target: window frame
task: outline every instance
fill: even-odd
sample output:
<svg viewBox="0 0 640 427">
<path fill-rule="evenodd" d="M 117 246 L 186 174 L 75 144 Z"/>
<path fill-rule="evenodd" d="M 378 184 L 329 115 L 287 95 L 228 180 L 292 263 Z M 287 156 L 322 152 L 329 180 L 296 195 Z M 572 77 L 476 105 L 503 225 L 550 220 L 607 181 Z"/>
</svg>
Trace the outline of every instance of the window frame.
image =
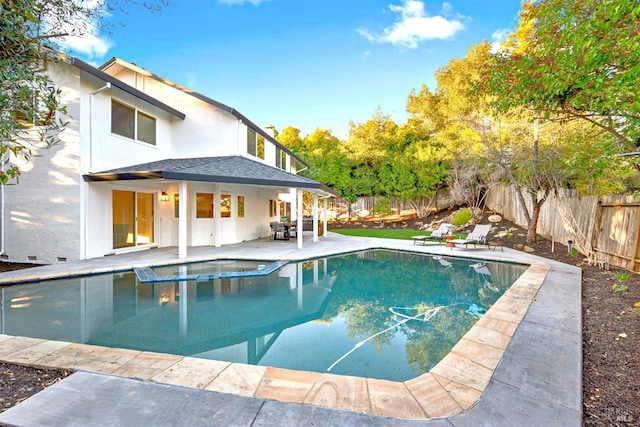
<svg viewBox="0 0 640 427">
<path fill-rule="evenodd" d="M 195 192 L 195 218 L 200 219 L 209 220 L 215 218 L 215 211 L 214 206 L 215 200 L 215 196 L 213 193 L 203 192 Z M 199 216 L 201 215 L 199 207 L 199 201 L 204 198 L 204 199 L 208 199 L 210 195 L 210 208 L 211 216 Z M 204 213 L 208 213 L 208 211 L 203 210 Z"/>
<path fill-rule="evenodd" d="M 236 216 L 238 218 L 245 218 L 245 196 L 243 195 L 237 195 L 237 199 Z"/>
<path fill-rule="evenodd" d="M 265 160 L 265 156 L 266 138 L 254 129 L 248 126 L 247 127 L 247 154 L 260 159 Z"/>
<path fill-rule="evenodd" d="M 143 143 L 152 146 L 157 146 L 157 123 L 158 121 L 156 117 L 148 113 L 119 100 L 115 98 L 111 98 L 110 123 L 111 121 L 110 133 L 114 135 Z M 133 120 L 132 124 L 126 122 L 127 127 L 131 126 L 132 135 L 131 136 L 125 131 L 119 132 L 117 128 L 114 128 L 114 124 L 120 124 L 125 117 L 119 118 L 115 117 L 114 112 L 114 106 L 121 108 L 121 112 L 127 110 L 131 112 L 131 118 L 126 117 L 127 120 Z M 148 123 L 153 123 L 153 131 L 148 134 L 152 134 L 152 138 L 147 138 L 147 132 L 140 132 L 141 126 L 145 129 L 148 128 L 140 125 L 141 121 L 141 117 L 148 120 Z M 117 119 L 119 121 L 113 121 Z M 144 135 L 141 137 L 141 133 Z"/>
<path fill-rule="evenodd" d="M 232 216 L 232 199 L 231 194 L 221 194 L 220 197 L 220 218 L 231 218 Z M 226 205 L 228 208 L 228 210 L 223 209 Z"/>
</svg>

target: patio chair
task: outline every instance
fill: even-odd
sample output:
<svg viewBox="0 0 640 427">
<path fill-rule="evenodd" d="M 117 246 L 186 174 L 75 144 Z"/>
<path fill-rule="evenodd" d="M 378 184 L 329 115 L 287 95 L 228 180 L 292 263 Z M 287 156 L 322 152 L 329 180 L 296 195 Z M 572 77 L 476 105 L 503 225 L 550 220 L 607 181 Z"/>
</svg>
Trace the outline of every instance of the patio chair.
<svg viewBox="0 0 640 427">
<path fill-rule="evenodd" d="M 271 224 L 270 222 L 271 229 L 273 233 L 273 240 L 289 240 L 289 237 L 283 224 L 278 222 L 272 222 Z"/>
<path fill-rule="evenodd" d="M 474 228 L 471 233 L 469 233 L 465 239 L 453 239 L 448 242 L 452 244 L 451 248 L 453 249 L 458 245 L 464 245 L 464 248 L 467 249 L 469 244 L 473 244 L 475 248 L 478 245 L 485 245 L 489 246 L 487 241 L 487 237 L 489 232 L 491 228 L 491 224 L 477 224 Z"/>
<path fill-rule="evenodd" d="M 418 242 L 422 242 L 423 246 L 427 240 L 442 241 L 446 238 L 443 237 L 448 234 L 451 230 L 453 226 L 451 223 L 441 223 L 438 229 L 432 232 L 431 235 L 420 235 L 412 237 L 414 246 Z"/>
</svg>

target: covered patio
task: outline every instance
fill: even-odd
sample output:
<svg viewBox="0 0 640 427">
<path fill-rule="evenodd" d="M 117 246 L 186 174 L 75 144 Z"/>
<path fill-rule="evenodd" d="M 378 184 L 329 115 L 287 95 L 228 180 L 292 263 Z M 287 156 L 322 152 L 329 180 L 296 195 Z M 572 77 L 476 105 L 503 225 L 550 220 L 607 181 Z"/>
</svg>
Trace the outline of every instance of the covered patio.
<svg viewBox="0 0 640 427">
<path fill-rule="evenodd" d="M 193 198 L 198 185 L 209 185 L 213 200 L 220 201 L 225 196 L 223 187 L 232 185 L 236 188 L 252 189 L 256 194 L 278 194 L 269 202 L 286 201 L 290 206 L 291 217 L 289 221 L 298 224 L 297 229 L 303 231 L 303 192 L 310 192 L 313 196 L 312 206 L 309 213 L 312 219 L 311 242 L 318 242 L 321 232 L 327 229 L 327 198 L 338 195 L 327 186 L 307 178 L 240 156 L 225 156 L 201 158 L 171 159 L 135 165 L 83 175 L 89 186 L 104 183 L 138 185 L 153 188 L 168 200 L 168 188 L 175 189 L 176 211 L 189 213 L 189 200 Z M 267 228 L 274 218 L 280 221 L 277 206 L 270 202 L 268 218 L 260 212 L 243 211 L 243 225 L 247 223 L 256 231 L 247 238 L 239 233 L 233 236 L 233 243 L 265 237 Z M 190 256 L 188 246 L 198 246 L 188 241 L 200 232 L 195 228 L 196 224 L 188 215 L 176 215 L 178 258 L 184 259 Z M 211 217 L 213 225 L 211 246 L 218 247 L 223 246 L 224 222 L 219 202 L 213 203 Z M 304 243 L 303 232 L 298 232 L 296 236 L 297 249 L 302 249 Z M 324 215 L 320 218 L 320 205 L 322 200 Z M 319 221 L 323 221 L 323 227 L 319 227 Z M 234 218 L 234 227 L 239 221 Z"/>
</svg>

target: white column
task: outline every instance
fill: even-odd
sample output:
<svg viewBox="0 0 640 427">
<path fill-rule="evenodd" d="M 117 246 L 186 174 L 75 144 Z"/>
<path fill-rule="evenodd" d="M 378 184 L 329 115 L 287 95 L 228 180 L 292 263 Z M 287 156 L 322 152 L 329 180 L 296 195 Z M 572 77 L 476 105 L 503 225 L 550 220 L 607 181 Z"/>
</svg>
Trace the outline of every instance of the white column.
<svg viewBox="0 0 640 427">
<path fill-rule="evenodd" d="M 297 196 L 297 191 L 295 188 L 291 188 L 290 192 L 291 194 L 290 200 L 291 200 L 290 206 L 289 219 L 289 220 L 293 222 L 297 217 L 297 210 L 296 206 L 297 202 L 296 200 Z M 300 231 L 302 230 L 300 227 Z"/>
<path fill-rule="evenodd" d="M 328 196 L 327 196 L 323 198 L 323 232 L 322 236 L 325 237 L 327 234 L 327 228 L 328 224 L 327 217 L 328 217 L 327 212 L 327 204 Z"/>
<path fill-rule="evenodd" d="M 187 249 L 188 231 L 187 220 L 188 216 L 187 207 L 188 189 L 186 180 L 179 183 L 179 221 L 178 256 L 180 259 L 187 258 Z"/>
<path fill-rule="evenodd" d="M 214 247 L 221 247 L 221 198 L 220 185 L 215 183 L 214 188 L 214 204 L 213 208 L 214 214 Z"/>
<path fill-rule="evenodd" d="M 318 195 L 317 191 L 313 191 L 313 196 L 313 242 L 318 242 Z"/>
<path fill-rule="evenodd" d="M 303 244 L 303 211 L 302 207 L 303 203 L 303 190 L 298 188 L 297 193 L 297 200 L 295 204 L 297 205 L 296 210 L 297 208 L 297 248 L 302 250 Z"/>
</svg>

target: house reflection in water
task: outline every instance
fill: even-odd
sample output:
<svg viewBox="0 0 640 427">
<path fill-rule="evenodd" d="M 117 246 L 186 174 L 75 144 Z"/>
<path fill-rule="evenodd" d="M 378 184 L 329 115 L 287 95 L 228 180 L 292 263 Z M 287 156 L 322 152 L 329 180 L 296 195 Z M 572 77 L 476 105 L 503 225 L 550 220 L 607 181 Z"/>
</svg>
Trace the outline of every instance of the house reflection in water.
<svg viewBox="0 0 640 427">
<path fill-rule="evenodd" d="M 284 329 L 322 317 L 328 303 L 336 277 L 328 274 L 326 259 L 286 264 L 269 276 L 224 278 L 199 281 L 140 283 L 133 272 L 110 274 L 2 288 L 2 303 L 1 332 L 10 335 L 25 336 L 199 357 L 245 363 L 257 364 L 269 348 Z M 181 266 L 180 276 L 186 276 L 188 266 Z"/>
</svg>

